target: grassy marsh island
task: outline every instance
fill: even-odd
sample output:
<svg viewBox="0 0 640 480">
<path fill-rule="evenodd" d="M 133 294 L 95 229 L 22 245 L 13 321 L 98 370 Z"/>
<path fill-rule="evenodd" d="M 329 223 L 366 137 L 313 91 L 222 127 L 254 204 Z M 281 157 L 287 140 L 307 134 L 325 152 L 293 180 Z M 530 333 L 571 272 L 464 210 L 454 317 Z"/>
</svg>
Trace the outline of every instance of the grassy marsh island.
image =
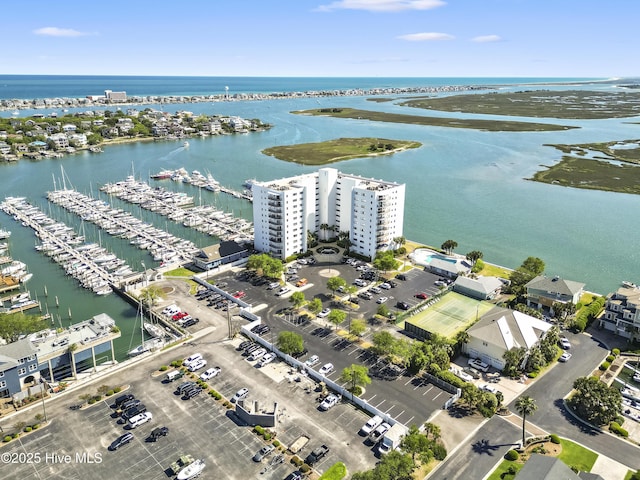
<svg viewBox="0 0 640 480">
<path fill-rule="evenodd" d="M 618 192 L 623 193 L 640 194 L 640 140 L 625 140 L 600 143 L 573 145 L 548 145 L 556 148 L 564 153 L 561 161 L 556 165 L 548 166 L 546 170 L 537 172 L 530 180 L 570 187 Z"/>
<path fill-rule="evenodd" d="M 489 120 L 433 117 L 372 111 L 349 108 L 324 108 L 291 112 L 297 114 L 328 116 L 339 118 L 346 118 L 384 122 L 414 124 L 418 125 L 476 129 L 486 131 L 508 131 L 515 132 L 538 131 L 551 131 L 566 130 L 579 127 L 566 126 L 542 123 L 501 120 Z M 470 99 L 476 95 L 469 95 Z"/>
<path fill-rule="evenodd" d="M 324 165 L 335 162 L 356 158 L 393 154 L 407 149 L 419 147 L 423 144 L 417 142 L 364 137 L 366 138 L 341 138 L 324 142 L 279 146 L 264 149 L 262 153 L 285 161 L 307 165 Z"/>
<path fill-rule="evenodd" d="M 575 119 L 596 119 L 619 118 L 637 116 L 640 112 L 640 92 L 618 92 L 580 91 L 571 90 L 567 91 L 528 90 L 519 92 L 487 93 L 468 95 L 456 95 L 438 98 L 429 97 L 415 98 L 399 104 L 405 106 L 440 111 L 542 118 Z"/>
</svg>

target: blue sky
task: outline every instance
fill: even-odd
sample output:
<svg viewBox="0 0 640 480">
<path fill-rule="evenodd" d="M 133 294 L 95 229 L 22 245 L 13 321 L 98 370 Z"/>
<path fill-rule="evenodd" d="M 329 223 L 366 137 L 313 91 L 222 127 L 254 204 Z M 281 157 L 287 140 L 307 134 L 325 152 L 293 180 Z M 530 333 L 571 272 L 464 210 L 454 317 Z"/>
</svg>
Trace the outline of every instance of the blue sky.
<svg viewBox="0 0 640 480">
<path fill-rule="evenodd" d="M 0 58 L 0 74 L 174 75 L 197 76 L 328 76 L 441 77 L 453 76 L 624 77 L 639 76 L 637 20 L 640 16 L 640 3 L 635 0 L 216 0 L 137 0 L 100 2 L 72 0 L 9 1 L 3 5 L 4 50 Z"/>
</svg>

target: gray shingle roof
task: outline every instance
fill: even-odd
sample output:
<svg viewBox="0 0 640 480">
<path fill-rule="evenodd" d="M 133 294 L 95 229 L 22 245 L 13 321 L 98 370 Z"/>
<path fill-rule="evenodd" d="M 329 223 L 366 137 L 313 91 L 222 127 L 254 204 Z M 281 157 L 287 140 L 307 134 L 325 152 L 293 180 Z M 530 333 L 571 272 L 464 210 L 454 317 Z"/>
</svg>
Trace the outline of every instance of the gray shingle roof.
<svg viewBox="0 0 640 480">
<path fill-rule="evenodd" d="M 559 277 L 549 277 L 542 275 L 536 277 L 526 284 L 525 287 L 552 293 L 559 293 L 563 295 L 573 296 L 586 286 L 582 283 L 563 279 Z"/>
</svg>

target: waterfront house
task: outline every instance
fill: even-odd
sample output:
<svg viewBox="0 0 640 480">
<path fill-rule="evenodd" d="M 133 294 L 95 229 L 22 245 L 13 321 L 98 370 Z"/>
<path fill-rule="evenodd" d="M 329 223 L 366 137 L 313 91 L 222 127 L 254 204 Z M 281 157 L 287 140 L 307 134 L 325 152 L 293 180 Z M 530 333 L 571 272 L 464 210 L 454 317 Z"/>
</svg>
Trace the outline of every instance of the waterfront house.
<svg viewBox="0 0 640 480">
<path fill-rule="evenodd" d="M 636 341 L 640 339 L 640 288 L 633 286 L 624 286 L 619 288 L 616 292 L 610 293 L 607 297 L 605 305 L 605 310 L 599 319 L 599 327 L 615 333 L 626 338 Z"/>
<path fill-rule="evenodd" d="M 56 150 L 60 149 L 64 149 L 68 147 L 69 145 L 69 140 L 66 134 L 62 133 L 58 133 L 51 135 L 47 138 L 55 145 Z"/>
<path fill-rule="evenodd" d="M 82 148 L 87 146 L 88 142 L 86 135 L 83 133 L 76 133 L 68 135 L 69 144 L 74 146 L 77 147 Z"/>
<path fill-rule="evenodd" d="M 540 340 L 553 325 L 520 312 L 500 307 L 495 307 L 484 315 L 471 327 L 467 330 L 469 341 L 462 346 L 462 352 L 473 358 L 477 358 L 499 370 L 505 367 L 504 353 L 514 348 L 524 347 L 528 351 L 533 347 L 538 344 Z"/>
<path fill-rule="evenodd" d="M 558 458 L 541 454 L 533 453 L 516 476 L 517 480 L 604 480 L 602 476 L 588 472 L 582 472 L 576 473 Z"/>
<path fill-rule="evenodd" d="M 553 303 L 571 303 L 575 305 L 579 302 L 584 290 L 585 284 L 583 283 L 563 279 L 557 276 L 553 277 L 548 277 L 544 275 L 537 276 L 525 285 L 528 306 L 537 309 L 548 309 L 553 316 Z"/>
<path fill-rule="evenodd" d="M 468 261 L 460 259 L 443 258 L 433 257 L 430 262 L 424 269 L 427 270 L 437 275 L 440 275 L 451 279 L 455 279 L 460 275 L 464 275 L 470 272 L 472 268 Z"/>
<path fill-rule="evenodd" d="M 223 241 L 217 244 L 202 248 L 193 258 L 193 262 L 196 267 L 204 271 L 210 270 L 219 266 L 240 261 L 248 257 L 248 250 L 246 246 L 238 244 L 234 241 Z"/>
<path fill-rule="evenodd" d="M 62 126 L 62 128 L 63 132 L 68 133 L 73 133 L 75 132 L 77 128 L 76 125 L 72 124 L 66 124 Z"/>
<path fill-rule="evenodd" d="M 453 290 L 466 296 L 476 299 L 483 300 L 487 300 L 495 298 L 500 292 L 504 284 L 498 277 L 487 277 L 481 276 L 474 278 L 459 275 L 453 284 Z"/>
<path fill-rule="evenodd" d="M 29 339 L 23 339 L 15 342 L 4 345 L 0 345 L 0 398 L 10 398 L 18 395 L 30 386 L 36 384 L 39 379 L 38 364 L 36 350 L 32 343 Z"/>
</svg>

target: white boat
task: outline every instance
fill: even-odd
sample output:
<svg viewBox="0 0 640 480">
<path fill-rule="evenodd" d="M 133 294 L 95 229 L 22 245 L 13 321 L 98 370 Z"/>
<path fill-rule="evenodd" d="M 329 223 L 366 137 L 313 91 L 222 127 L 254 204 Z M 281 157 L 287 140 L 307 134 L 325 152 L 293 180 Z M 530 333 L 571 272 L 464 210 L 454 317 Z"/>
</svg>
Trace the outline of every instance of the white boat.
<svg viewBox="0 0 640 480">
<path fill-rule="evenodd" d="M 637 288 L 637 285 L 634 283 L 625 280 L 621 282 L 623 287 L 630 288 Z"/>
<path fill-rule="evenodd" d="M 142 344 L 127 353 L 130 356 L 136 356 L 151 350 L 158 348 L 162 346 L 162 340 L 157 338 L 146 341 Z"/>
<path fill-rule="evenodd" d="M 158 338 L 163 338 L 165 334 L 164 330 L 159 326 L 159 325 L 147 322 L 143 322 L 143 326 L 146 332 L 153 337 Z"/>
<path fill-rule="evenodd" d="M 177 480 L 190 480 L 196 478 L 203 471 L 206 466 L 203 459 L 197 459 L 192 463 L 181 470 L 180 471 L 177 476 Z"/>
<path fill-rule="evenodd" d="M 0 229 L 0 240 L 9 238 L 11 235 L 11 231 Z"/>
<path fill-rule="evenodd" d="M 183 144 L 184 148 L 188 148 L 189 146 L 189 142 L 187 141 L 186 140 Z"/>
<path fill-rule="evenodd" d="M 31 273 L 27 273 L 19 277 L 19 282 L 22 283 L 27 283 L 33 276 L 33 274 Z"/>
</svg>

